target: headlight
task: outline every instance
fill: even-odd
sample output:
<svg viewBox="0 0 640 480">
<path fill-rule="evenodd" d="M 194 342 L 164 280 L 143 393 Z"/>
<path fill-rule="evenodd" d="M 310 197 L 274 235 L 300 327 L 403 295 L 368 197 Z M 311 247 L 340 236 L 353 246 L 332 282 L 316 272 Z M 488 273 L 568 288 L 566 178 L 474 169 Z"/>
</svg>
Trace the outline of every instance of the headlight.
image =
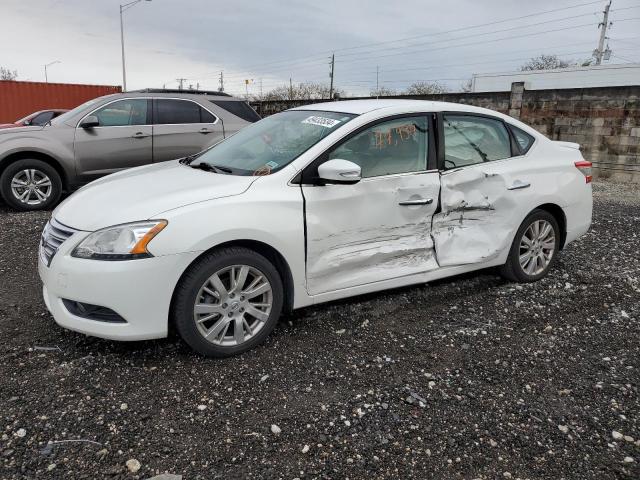
<svg viewBox="0 0 640 480">
<path fill-rule="evenodd" d="M 87 237 L 73 250 L 71 255 L 79 258 L 109 260 L 125 260 L 152 257 L 147 248 L 148 243 L 167 225 L 167 220 L 149 220 L 151 221 L 138 222 L 113 226 L 94 232 Z"/>
</svg>

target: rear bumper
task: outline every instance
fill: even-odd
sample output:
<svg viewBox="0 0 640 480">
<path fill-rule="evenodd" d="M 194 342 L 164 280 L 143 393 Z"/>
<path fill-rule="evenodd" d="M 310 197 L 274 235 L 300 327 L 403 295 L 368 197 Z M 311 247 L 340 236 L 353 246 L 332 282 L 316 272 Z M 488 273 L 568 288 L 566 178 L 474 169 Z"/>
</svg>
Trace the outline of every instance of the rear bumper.
<svg viewBox="0 0 640 480">
<path fill-rule="evenodd" d="M 168 321 L 171 298 L 176 284 L 182 273 L 198 254 L 193 253 L 155 257 L 147 259 L 126 261 L 99 261 L 74 258 L 69 255 L 69 242 L 65 242 L 55 256 L 49 268 L 39 259 L 39 272 L 43 285 L 43 295 L 45 303 L 57 323 L 62 327 L 92 336 L 116 340 L 142 340 L 166 337 L 168 332 Z M 107 307 L 121 316 L 126 322 L 115 323 L 85 318 L 73 314 L 64 306 L 63 299 Z"/>
</svg>

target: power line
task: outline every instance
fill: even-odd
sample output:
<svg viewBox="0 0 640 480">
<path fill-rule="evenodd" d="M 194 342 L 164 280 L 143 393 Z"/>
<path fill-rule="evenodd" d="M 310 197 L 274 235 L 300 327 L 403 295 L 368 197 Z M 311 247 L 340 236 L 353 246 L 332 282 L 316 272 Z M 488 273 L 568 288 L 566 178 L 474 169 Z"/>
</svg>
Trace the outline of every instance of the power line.
<svg viewBox="0 0 640 480">
<path fill-rule="evenodd" d="M 560 8 L 508 18 L 500 20 L 457 28 L 440 32 L 427 33 L 410 37 L 406 37 L 380 42 L 373 42 L 351 47 L 345 47 L 333 50 L 319 52 L 292 59 L 286 59 L 258 64 L 247 67 L 241 67 L 242 70 L 249 71 L 260 69 L 266 66 L 283 64 L 292 65 L 314 61 L 313 58 L 321 56 L 326 57 L 326 55 L 335 52 L 341 52 L 400 42 L 432 36 L 444 35 L 461 31 L 465 31 L 478 28 L 534 17 L 585 6 L 601 3 L 602 0 L 596 0 Z M 204 74 L 201 78 L 206 78 L 211 74 Z"/>
<path fill-rule="evenodd" d="M 375 58 L 385 58 L 391 56 L 396 56 L 419 53 L 426 51 L 442 50 L 486 43 L 491 43 L 507 39 L 513 39 L 561 31 L 595 25 L 594 23 L 590 23 L 571 26 L 566 26 L 561 28 L 536 32 L 514 36 L 504 37 L 477 42 L 452 45 L 436 48 L 424 48 L 413 50 L 407 50 L 407 47 L 394 47 L 387 49 L 381 51 L 402 48 L 404 51 L 397 53 L 380 55 L 380 52 L 375 52 L 375 56 L 367 56 L 354 59 L 348 59 L 349 62 L 353 63 Z M 424 45 L 432 45 L 442 43 L 448 43 L 478 36 L 489 35 L 531 27 L 567 19 L 580 17 L 597 13 L 592 11 L 592 13 L 543 22 L 500 30 L 493 32 L 484 32 L 477 34 L 466 35 L 455 38 L 438 41 L 426 44 L 424 43 L 409 45 L 408 48 Z M 289 66 L 265 71 L 261 73 L 275 73 L 282 70 L 290 70 Z M 337 58 L 337 62 L 344 63 L 344 56 L 355 54 L 347 54 Z M 324 64 L 324 62 L 317 62 L 318 66 Z M 374 51 L 361 53 L 364 54 L 373 53 Z M 238 74 L 233 76 L 238 78 L 242 76 Z M 344 67 L 349 67 L 346 63 Z"/>
</svg>

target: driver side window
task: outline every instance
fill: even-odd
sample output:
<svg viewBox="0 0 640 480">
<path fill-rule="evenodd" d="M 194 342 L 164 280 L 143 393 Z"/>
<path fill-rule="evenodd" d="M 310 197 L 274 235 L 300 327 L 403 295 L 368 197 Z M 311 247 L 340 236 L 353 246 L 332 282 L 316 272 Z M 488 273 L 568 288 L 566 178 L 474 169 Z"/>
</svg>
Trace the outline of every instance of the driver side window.
<svg viewBox="0 0 640 480">
<path fill-rule="evenodd" d="M 147 99 L 125 99 L 108 104 L 92 114 L 97 116 L 101 126 L 119 126 L 142 125 L 147 124 L 147 109 L 148 103 Z"/>
<path fill-rule="evenodd" d="M 501 121 L 489 118 L 477 116 L 444 114 L 445 169 L 449 169 L 502 159 L 511 157 L 511 146 L 509 134 L 505 126 Z"/>
<path fill-rule="evenodd" d="M 361 174 L 363 178 L 422 171 L 426 170 L 427 160 L 428 118 L 424 116 L 414 116 L 396 119 L 376 124 L 362 131 L 329 152 L 328 159 L 341 159 L 353 162 L 361 167 Z"/>
</svg>

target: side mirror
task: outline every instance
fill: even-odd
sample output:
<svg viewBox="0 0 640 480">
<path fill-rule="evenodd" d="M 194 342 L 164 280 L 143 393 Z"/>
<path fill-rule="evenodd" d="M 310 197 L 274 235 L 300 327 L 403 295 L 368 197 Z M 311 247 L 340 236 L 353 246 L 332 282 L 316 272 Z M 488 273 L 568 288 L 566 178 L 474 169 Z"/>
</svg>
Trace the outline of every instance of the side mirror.
<svg viewBox="0 0 640 480">
<path fill-rule="evenodd" d="M 23 122 L 23 126 L 30 126 L 31 124 L 31 120 L 27 120 Z"/>
<path fill-rule="evenodd" d="M 350 161 L 341 159 L 332 159 L 320 165 L 318 169 L 319 180 L 326 184 L 353 184 L 358 183 L 361 179 L 361 167 L 358 165 Z"/>
<path fill-rule="evenodd" d="M 94 115 L 90 115 L 86 117 L 85 117 L 83 121 L 78 125 L 82 128 L 87 129 L 99 126 L 100 124 L 98 117 Z"/>
</svg>

